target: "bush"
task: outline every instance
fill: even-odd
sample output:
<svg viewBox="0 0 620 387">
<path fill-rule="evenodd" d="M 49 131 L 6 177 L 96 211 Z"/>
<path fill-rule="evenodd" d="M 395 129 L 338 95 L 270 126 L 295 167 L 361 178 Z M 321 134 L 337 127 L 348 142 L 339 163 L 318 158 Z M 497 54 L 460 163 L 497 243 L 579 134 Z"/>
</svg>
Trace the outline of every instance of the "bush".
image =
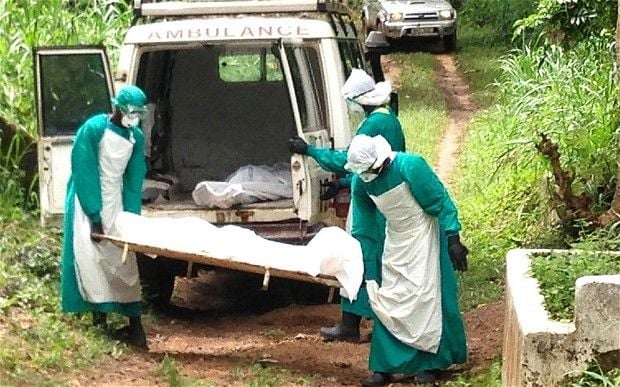
<svg viewBox="0 0 620 387">
<path fill-rule="evenodd" d="M 518 50 L 503 60 L 505 80 L 500 84 L 502 127 L 510 141 L 502 158 L 505 164 L 519 164 L 537 172 L 543 184 L 545 176 L 542 172 L 550 167 L 547 159 L 541 156 L 536 148 L 543 134 L 559 147 L 561 168 L 575 178 L 572 187 L 575 195 L 587 198 L 593 211 L 601 211 L 607 208 L 613 191 L 616 168 L 615 130 L 620 124 L 620 108 L 617 97 L 618 84 L 616 80 L 614 59 L 610 41 L 603 39 L 594 39 L 580 44 L 573 50 L 567 50 L 557 46 L 542 48 Z M 546 197 L 556 197 L 555 189 L 544 183 L 538 190 Z M 565 210 L 563 204 L 555 202 L 555 209 L 560 212 Z"/>
<path fill-rule="evenodd" d="M 536 11 L 530 15 L 518 21 L 516 25 L 515 36 L 522 35 L 527 31 L 531 32 L 534 36 L 543 37 L 547 44 L 562 44 L 567 46 L 598 36 L 608 34 L 615 28 L 616 22 L 618 2 L 613 0 L 540 0 Z"/>
<path fill-rule="evenodd" d="M 495 42 L 500 41 L 509 41 L 513 34 L 513 25 L 518 20 L 524 18 L 535 10 L 535 1 L 531 0 L 461 0 L 462 5 L 456 4 L 460 7 L 459 17 L 466 25 L 470 26 L 474 29 L 482 29 L 486 31 L 485 36 Z"/>
<path fill-rule="evenodd" d="M 559 320 L 572 320 L 574 311 L 575 281 L 580 277 L 592 275 L 620 274 L 620 260 L 618 255 L 613 255 L 597 252 L 584 252 L 575 253 L 551 253 L 547 255 L 535 255 L 532 260 L 532 273 L 538 280 L 541 292 L 544 298 L 547 309 L 552 319 Z"/>
</svg>

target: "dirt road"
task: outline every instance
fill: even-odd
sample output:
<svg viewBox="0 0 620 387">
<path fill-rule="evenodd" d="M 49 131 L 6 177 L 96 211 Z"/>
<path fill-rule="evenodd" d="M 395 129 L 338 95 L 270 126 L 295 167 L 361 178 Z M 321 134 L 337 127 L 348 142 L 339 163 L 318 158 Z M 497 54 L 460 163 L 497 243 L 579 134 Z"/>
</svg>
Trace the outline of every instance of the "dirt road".
<svg viewBox="0 0 620 387">
<path fill-rule="evenodd" d="M 318 335 L 319 327 L 337 322 L 340 315 L 338 304 L 277 306 L 288 302 L 277 289 L 264 293 L 259 290 L 259 280 L 231 273 L 221 276 L 214 276 L 210 273 L 202 273 L 197 279 L 177 279 L 173 302 L 180 309 L 173 313 L 158 317 L 147 324 L 150 350 L 146 352 L 132 352 L 116 360 L 107 360 L 98 365 L 93 372 L 74 375 L 71 382 L 78 385 L 165 385 L 167 380 L 161 369 L 161 363 L 166 355 L 173 358 L 180 374 L 188 378 L 204 380 L 206 385 L 268 385 L 270 376 L 285 385 L 307 384 L 321 386 L 358 385 L 360 379 L 368 375 L 367 366 L 368 344 L 323 343 Z M 440 147 L 439 163 L 436 168 L 442 179 L 449 184 L 463 133 L 474 109 L 466 82 L 461 78 L 451 56 L 437 55 L 437 76 L 450 110 L 451 118 Z M 467 364 L 444 374 L 445 381 L 464 371 L 474 372 L 486 368 L 501 351 L 503 305 L 499 304 L 481 306 L 464 314 L 468 335 L 470 357 Z M 398 85 L 398 68 L 388 61 L 389 77 Z M 362 333 L 367 334 L 371 328 L 370 322 L 364 321 Z M 396 385 L 408 382 L 402 379 Z"/>
</svg>

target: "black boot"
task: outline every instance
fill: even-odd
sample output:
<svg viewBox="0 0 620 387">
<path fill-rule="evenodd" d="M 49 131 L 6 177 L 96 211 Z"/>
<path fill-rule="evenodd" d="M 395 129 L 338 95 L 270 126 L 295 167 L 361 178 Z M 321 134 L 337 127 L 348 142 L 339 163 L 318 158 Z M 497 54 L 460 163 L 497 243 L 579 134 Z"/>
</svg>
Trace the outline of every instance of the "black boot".
<svg viewBox="0 0 620 387">
<path fill-rule="evenodd" d="M 136 347 L 143 348 L 147 348 L 146 335 L 143 326 L 141 322 L 141 317 L 131 317 L 130 320 L 130 326 L 129 324 L 130 332 L 129 343 Z"/>
<path fill-rule="evenodd" d="M 100 312 L 92 312 L 92 318 L 93 326 L 94 326 L 103 330 L 107 330 L 107 317 L 106 313 Z"/>
<path fill-rule="evenodd" d="M 364 387 L 370 387 L 383 386 L 389 384 L 391 381 L 391 374 L 387 373 L 378 372 L 374 372 L 370 377 L 366 378 L 361 381 L 361 385 Z"/>
<path fill-rule="evenodd" d="M 434 384 L 438 379 L 440 374 L 440 370 L 426 370 L 428 371 L 423 371 L 415 375 L 413 378 L 414 383 L 421 384 Z"/>
<path fill-rule="evenodd" d="M 342 322 L 331 327 L 322 327 L 320 330 L 320 334 L 325 341 L 343 341 L 360 342 L 360 332 L 359 327 L 361 320 L 361 316 L 342 311 Z"/>
<path fill-rule="evenodd" d="M 124 342 L 129 345 L 140 348 L 148 349 L 145 332 L 142 325 L 140 317 L 130 317 L 129 320 L 130 324 L 129 325 L 119 329 L 112 333 L 113 338 L 118 340 Z"/>
</svg>

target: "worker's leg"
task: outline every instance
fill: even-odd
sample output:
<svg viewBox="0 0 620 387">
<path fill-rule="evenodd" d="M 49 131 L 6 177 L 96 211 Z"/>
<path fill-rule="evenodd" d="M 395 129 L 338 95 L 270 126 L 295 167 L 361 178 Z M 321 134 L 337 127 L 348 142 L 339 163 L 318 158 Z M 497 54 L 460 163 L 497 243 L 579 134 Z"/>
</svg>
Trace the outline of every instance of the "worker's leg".
<svg viewBox="0 0 620 387">
<path fill-rule="evenodd" d="M 92 317 L 93 325 L 96 327 L 104 330 L 107 329 L 107 314 L 103 312 L 92 312 Z"/>
<path fill-rule="evenodd" d="M 129 328 L 130 328 L 129 343 L 130 344 L 135 346 L 144 348 L 147 347 L 146 336 L 141 320 L 140 316 L 135 317 L 130 317 L 129 319 L 130 323 Z"/>
<path fill-rule="evenodd" d="M 329 341 L 360 341 L 360 331 L 359 327 L 362 316 L 361 316 L 342 310 L 342 319 L 340 323 L 330 327 L 323 327 L 320 329 L 320 333 L 324 340 Z"/>
</svg>

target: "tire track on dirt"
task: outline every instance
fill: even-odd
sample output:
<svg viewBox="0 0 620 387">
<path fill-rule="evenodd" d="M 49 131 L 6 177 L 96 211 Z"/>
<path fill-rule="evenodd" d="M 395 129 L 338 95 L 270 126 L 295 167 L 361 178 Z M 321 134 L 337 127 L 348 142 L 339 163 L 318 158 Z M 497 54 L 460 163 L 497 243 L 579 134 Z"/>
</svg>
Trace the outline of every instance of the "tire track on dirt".
<svg viewBox="0 0 620 387">
<path fill-rule="evenodd" d="M 436 169 L 440 179 L 449 185 L 451 182 L 453 171 L 456 165 L 461 143 L 467 127 L 476 109 L 475 104 L 471 95 L 468 83 L 460 74 L 455 61 L 453 57 L 449 55 L 438 55 L 436 68 L 438 83 L 444 95 L 450 115 L 449 126 L 445 131 L 442 139 L 438 147 L 438 151 L 439 155 Z"/>
<path fill-rule="evenodd" d="M 471 94 L 468 83 L 461 75 L 453 55 L 436 55 L 436 74 L 438 82 L 444 96 L 450 116 L 449 123 L 438 146 L 438 161 L 435 169 L 441 180 L 449 186 L 454 182 L 454 172 L 467 128 L 477 108 Z M 475 373 L 488 367 L 495 359 L 501 355 L 503 336 L 504 302 L 501 301 L 489 304 L 483 304 L 462 314 L 467 331 L 469 359 L 464 369 L 471 373 Z"/>
</svg>

